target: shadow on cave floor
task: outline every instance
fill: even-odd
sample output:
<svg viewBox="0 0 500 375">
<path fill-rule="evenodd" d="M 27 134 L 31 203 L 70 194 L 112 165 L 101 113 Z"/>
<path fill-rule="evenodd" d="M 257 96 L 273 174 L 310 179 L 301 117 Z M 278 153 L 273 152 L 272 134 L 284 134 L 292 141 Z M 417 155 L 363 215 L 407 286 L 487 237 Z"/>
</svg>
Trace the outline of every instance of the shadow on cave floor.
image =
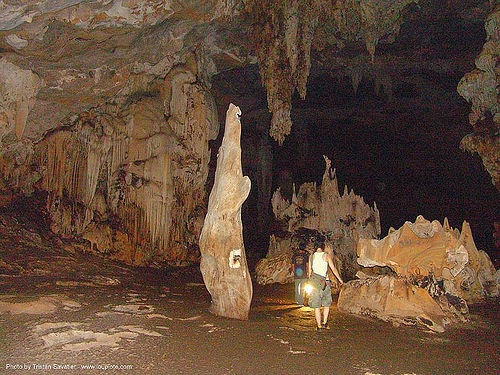
<svg viewBox="0 0 500 375">
<path fill-rule="evenodd" d="M 52 246 L 37 234 L 27 231 L 15 236 L 0 224 L 0 373 L 23 374 L 33 371 L 50 374 L 66 373 L 155 374 L 379 374 L 495 374 L 500 371 L 499 345 L 500 311 L 498 301 L 472 308 L 471 323 L 458 327 L 451 327 L 443 334 L 431 333 L 416 327 L 394 327 L 388 323 L 341 313 L 333 306 L 330 318 L 331 331 L 315 332 L 311 309 L 293 304 L 293 285 L 256 286 L 249 321 L 228 320 L 211 315 L 208 311 L 210 298 L 197 267 L 166 271 L 131 268 L 90 255 L 69 254 L 56 245 Z M 74 367 L 72 371 L 60 366 Z"/>
</svg>

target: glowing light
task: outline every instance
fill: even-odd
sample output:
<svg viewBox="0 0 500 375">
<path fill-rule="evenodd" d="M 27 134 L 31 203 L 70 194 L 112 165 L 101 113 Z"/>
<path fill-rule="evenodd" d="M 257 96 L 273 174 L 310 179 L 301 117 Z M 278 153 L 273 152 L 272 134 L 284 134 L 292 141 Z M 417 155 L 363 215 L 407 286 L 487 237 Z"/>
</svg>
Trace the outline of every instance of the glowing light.
<svg viewBox="0 0 500 375">
<path fill-rule="evenodd" d="M 309 294 L 313 291 L 313 287 L 312 285 L 308 283 L 309 284 L 305 284 L 304 288 L 305 294 Z"/>
</svg>

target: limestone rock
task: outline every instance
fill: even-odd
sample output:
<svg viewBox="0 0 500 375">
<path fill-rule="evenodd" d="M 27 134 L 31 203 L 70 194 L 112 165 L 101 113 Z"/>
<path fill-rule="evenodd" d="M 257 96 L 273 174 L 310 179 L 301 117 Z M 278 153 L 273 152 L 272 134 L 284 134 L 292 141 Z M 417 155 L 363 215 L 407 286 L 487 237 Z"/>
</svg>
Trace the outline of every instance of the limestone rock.
<svg viewBox="0 0 500 375">
<path fill-rule="evenodd" d="M 135 264 L 147 264 L 153 262 L 168 262 L 175 263 L 198 260 L 197 243 L 204 213 L 205 187 L 210 157 L 208 141 L 217 135 L 218 125 L 216 110 L 212 97 L 194 79 L 193 73 L 186 67 L 179 66 L 162 81 L 158 83 L 160 87 L 145 93 L 127 97 L 122 103 L 104 106 L 81 114 L 72 125 L 50 133 L 38 144 L 32 159 L 42 175 L 42 188 L 48 192 L 47 208 L 51 216 L 53 231 L 65 237 L 82 236 L 91 243 L 91 247 L 114 258 Z"/>
<path fill-rule="evenodd" d="M 412 40 L 422 40 L 420 30 L 404 36 L 396 49 L 376 49 L 377 45 L 393 42 L 403 18 L 422 26 L 436 19 L 459 17 L 461 11 L 478 12 L 471 24 L 485 17 L 475 2 L 452 2 L 457 10 L 448 14 L 450 3 L 421 2 L 421 8 L 411 7 L 411 0 L 348 0 L 336 1 L 312 0 L 260 1 L 254 0 L 168 1 L 152 0 L 68 1 L 21 0 L 0 2 L 0 179 L 7 193 L 0 193 L 6 203 L 10 194 L 31 194 L 40 187 L 49 192 L 48 205 L 54 230 L 64 236 L 82 236 L 92 223 L 110 225 L 115 240 L 110 254 L 147 263 L 148 258 L 196 260 L 198 253 L 197 241 L 206 207 L 205 190 L 208 157 L 207 140 L 217 137 L 218 123 L 213 99 L 208 92 L 215 74 L 258 63 L 272 117 L 271 135 L 281 143 L 291 127 L 291 98 L 295 89 L 303 99 L 312 65 L 342 80 L 346 74 L 357 88 L 367 76 L 375 81 L 375 89 L 390 98 L 392 94 L 392 77 L 421 70 L 452 76 L 469 63 L 465 56 L 444 58 L 424 57 L 425 47 L 414 55 Z M 494 14 L 486 24 L 488 40 L 476 63 L 481 77 L 471 76 L 471 93 L 479 96 L 478 105 L 494 108 L 492 67 L 496 60 L 498 45 L 497 21 Z M 489 171 L 498 171 L 498 138 L 479 130 L 462 144 L 487 156 Z M 266 209 L 271 187 L 267 175 L 257 176 L 260 210 Z M 261 166 L 272 165 L 269 152 L 262 148 Z M 116 242 L 117 233 L 124 233 L 129 245 Z M 477 90 L 474 84 L 476 78 L 484 88 Z M 402 91 L 394 84 L 394 92 Z"/>
<path fill-rule="evenodd" d="M 276 190 L 271 201 L 275 218 L 286 226 L 286 234 L 272 235 L 267 258 L 260 261 L 267 264 L 256 269 L 258 282 L 282 282 L 291 278 L 291 272 L 288 266 L 286 271 L 277 268 L 282 266 L 281 258 L 271 259 L 290 248 L 297 249 L 300 241 L 311 246 L 316 238 L 325 238 L 332 248 L 340 272 L 343 278 L 352 279 L 359 267 L 356 261 L 356 243 L 361 238 L 375 239 L 380 233 L 380 219 L 376 203 L 373 209 L 364 202 L 363 198 L 344 188 L 344 193 L 340 196 L 335 170 L 331 170 L 331 161 L 325 156 L 326 165 L 321 186 L 317 187 L 315 183 L 305 183 L 300 186 L 298 192 L 293 194 L 291 202 L 287 201 L 281 194 L 280 189 Z M 273 275 L 280 275 L 278 279 L 273 279 Z M 295 240 L 290 244 L 290 237 Z"/>
<path fill-rule="evenodd" d="M 380 220 L 378 210 L 375 205 L 373 209 L 368 206 L 360 196 L 355 195 L 353 191 L 348 192 L 347 187 L 344 188 L 344 192 L 340 196 L 335 170 L 331 170 L 331 161 L 324 155 L 326 165 L 321 186 L 317 187 L 315 183 L 306 183 L 300 186 L 298 192 L 293 194 L 291 203 L 282 197 L 279 189 L 274 193 L 272 201 L 273 211 L 277 219 L 288 221 L 288 231 L 293 232 L 300 228 L 304 228 L 337 234 L 354 238 L 357 242 L 358 238 L 373 238 L 380 234 Z"/>
<path fill-rule="evenodd" d="M 225 130 L 223 140 L 219 150 L 214 184 L 209 199 L 208 210 L 200 237 L 200 246 L 201 256 L 200 269 L 206 286 L 212 297 L 211 311 L 217 315 L 239 319 L 247 319 L 252 297 L 252 286 L 244 249 L 241 215 L 241 206 L 248 196 L 251 186 L 250 179 L 242 174 L 240 140 L 241 134 L 240 109 L 231 103 L 226 114 Z"/>
<path fill-rule="evenodd" d="M 252 22 L 254 43 L 263 85 L 266 88 L 268 107 L 272 115 L 270 134 L 281 146 L 286 135 L 290 134 L 292 123 L 290 115 L 292 94 L 296 89 L 303 100 L 306 95 L 306 87 L 311 65 L 311 47 L 315 36 L 325 34 L 331 39 L 340 36 L 342 40 L 363 40 L 373 63 L 376 47 L 380 40 L 393 38 L 398 34 L 402 19 L 401 14 L 407 5 L 418 2 L 418 0 L 390 0 L 386 1 L 372 0 L 343 0 L 332 3 L 327 1 L 315 0 L 300 1 L 296 0 L 262 2 L 257 0 L 250 0 L 246 2 L 246 10 Z"/>
<path fill-rule="evenodd" d="M 398 230 L 389 231 L 388 236 L 381 240 L 360 239 L 358 243 L 358 263 L 365 267 L 382 266 L 387 266 L 400 276 L 412 280 L 416 280 L 432 276 L 439 280 L 443 280 L 451 293 L 471 302 L 477 301 L 489 296 L 499 296 L 499 287 L 495 280 L 495 270 L 487 254 L 483 251 L 478 251 L 474 243 L 469 224 L 464 221 L 461 232 L 450 227 L 446 218 L 443 226 L 437 221 L 430 222 L 420 215 L 414 223 L 407 222 Z"/>
<path fill-rule="evenodd" d="M 22 139 L 29 113 L 33 107 L 35 98 L 43 83 L 39 76 L 30 70 L 25 70 L 11 63 L 4 58 L 0 59 L 0 143 L 5 135 L 14 130 L 18 140 Z"/>
<path fill-rule="evenodd" d="M 496 7 L 488 17 L 485 24 L 487 39 L 480 54 L 475 61 L 476 68 L 471 72 L 467 73 L 459 82 L 457 90 L 459 94 L 472 104 L 471 112 L 469 116 L 469 121 L 473 127 L 473 133 L 464 137 L 461 143 L 462 148 L 471 152 L 477 152 L 482 159 L 484 166 L 490 175 L 495 186 L 500 192 L 500 137 L 499 133 L 500 125 L 500 106 L 498 98 L 498 89 L 500 73 L 498 66 L 498 61 L 500 57 L 500 5 L 496 4 Z"/>
<path fill-rule="evenodd" d="M 382 240 L 360 239 L 358 243 L 358 262 L 365 267 L 390 269 L 392 274 L 376 272 L 369 276 L 363 272 L 358 272 L 359 279 L 351 281 L 344 285 L 339 296 L 338 306 L 341 311 L 357 314 L 367 314 L 387 321 L 422 324 L 435 331 L 442 332 L 446 323 L 464 321 L 468 320 L 469 313 L 467 302 L 477 302 L 485 298 L 499 295 L 498 273 L 485 251 L 478 251 L 474 243 L 469 224 L 464 221 L 461 232 L 450 227 L 446 218 L 442 226 L 438 221 L 431 222 L 419 216 L 414 223 L 407 222 L 398 230 L 390 229 L 388 235 Z"/>
<path fill-rule="evenodd" d="M 291 251 L 287 252 L 284 252 L 276 256 L 264 258 L 260 261 L 258 263 L 255 270 L 257 276 L 256 281 L 262 285 L 274 283 L 288 283 L 293 282 L 294 278 L 291 270 L 292 256 Z"/>
<path fill-rule="evenodd" d="M 430 295 L 426 290 L 411 284 L 406 279 L 387 275 L 375 277 L 367 277 L 350 281 L 342 286 L 338 301 L 338 307 L 340 311 L 361 315 L 367 315 L 395 323 L 412 324 L 420 323 L 437 332 L 443 332 L 446 324 L 452 321 L 452 314 L 442 308 Z"/>
</svg>

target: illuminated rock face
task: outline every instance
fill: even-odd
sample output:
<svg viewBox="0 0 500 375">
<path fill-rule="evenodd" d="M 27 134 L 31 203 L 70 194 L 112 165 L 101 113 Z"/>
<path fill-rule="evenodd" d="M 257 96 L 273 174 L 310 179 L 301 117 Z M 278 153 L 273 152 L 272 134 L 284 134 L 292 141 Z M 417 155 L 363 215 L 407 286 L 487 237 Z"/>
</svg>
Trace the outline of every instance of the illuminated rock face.
<svg viewBox="0 0 500 375">
<path fill-rule="evenodd" d="M 348 193 L 346 186 L 343 195 L 340 195 L 335 171 L 331 169 L 331 161 L 324 156 L 326 165 L 321 186 L 317 187 L 315 183 L 306 183 L 300 186 L 297 194 L 294 190 L 291 203 L 283 198 L 279 188 L 274 194 L 272 200 L 273 211 L 277 220 L 282 222 L 286 226 L 287 234 L 279 236 L 272 235 L 267 258 L 261 260 L 256 269 L 258 283 L 287 282 L 292 280 L 292 272 L 289 267 L 294 250 L 300 241 L 306 242 L 315 241 L 301 233 L 306 232 L 314 233 L 325 238 L 331 245 L 341 273 L 344 278 L 351 279 L 359 268 L 355 260 L 355 244 L 361 238 L 376 238 L 380 233 L 380 222 L 379 213 L 376 205 L 372 208 L 364 202 L 363 198 L 354 194 L 352 190 Z M 284 264 L 283 257 L 288 260 L 288 266 L 282 270 Z M 314 252 L 313 247 L 309 249 Z"/>
<path fill-rule="evenodd" d="M 495 270 L 487 254 L 483 251 L 478 251 L 474 243 L 470 227 L 468 223 L 464 221 L 461 232 L 450 228 L 446 218 L 443 226 L 437 221 L 430 222 L 419 216 L 414 223 L 406 222 L 399 230 L 390 230 L 388 236 L 381 240 L 372 240 L 360 239 L 358 243 L 358 263 L 365 267 L 382 266 L 390 267 L 397 275 L 412 280 L 419 280 L 432 277 L 444 281 L 445 289 L 450 288 L 449 292 L 459 296 L 470 302 L 474 302 L 490 296 L 498 296 L 499 292 L 495 279 Z"/>
<path fill-rule="evenodd" d="M 493 183 L 500 192 L 500 107 L 498 97 L 498 89 L 500 73 L 498 66 L 498 61 L 500 57 L 500 4 L 493 11 L 488 17 L 485 24 L 487 39 L 480 54 L 475 61 L 476 68 L 462 78 L 458 85 L 458 93 L 473 105 L 469 117 L 469 121 L 473 127 L 473 132 L 462 139 L 461 147 L 471 152 L 477 152 L 480 156 L 486 169 L 491 176 Z"/>
<path fill-rule="evenodd" d="M 214 184 L 210 194 L 208 208 L 200 238 L 201 263 L 200 268 L 206 286 L 212 297 L 211 312 L 221 316 L 239 319 L 247 319 L 252 297 L 252 284 L 246 260 L 243 238 L 243 228 L 241 218 L 241 206 L 248 196 L 251 186 L 250 179 L 242 174 L 240 141 L 241 131 L 240 117 L 241 113 L 239 108 L 230 103 L 226 116 L 224 137 L 219 150 Z"/>
<path fill-rule="evenodd" d="M 396 324 L 420 323 L 435 331 L 442 332 L 446 324 L 453 320 L 453 315 L 443 309 L 431 296 L 426 290 L 413 285 L 404 279 L 389 276 L 365 277 L 351 281 L 343 286 L 339 295 L 338 306 L 339 310 L 359 315 L 370 315 L 386 321 L 390 321 Z"/>
<path fill-rule="evenodd" d="M 360 271 L 360 280 L 354 280 L 343 286 L 339 298 L 339 309 L 346 312 L 371 315 L 384 320 L 408 323 L 421 323 L 436 331 L 442 331 L 447 323 L 454 321 L 463 321 L 468 319 L 468 311 L 467 302 L 478 302 L 487 297 L 499 296 L 498 274 L 485 251 L 477 251 L 468 222 L 463 223 L 461 232 L 450 227 L 446 218 L 442 226 L 438 221 L 429 222 L 419 215 L 414 223 L 407 222 L 398 230 L 390 229 L 388 235 L 382 240 L 360 239 L 358 243 L 358 263 L 365 267 L 385 267 L 391 270 L 392 274 L 367 276 Z"/>
<path fill-rule="evenodd" d="M 204 214 L 205 190 L 209 159 L 208 140 L 216 138 L 218 131 L 218 119 L 212 97 L 197 83 L 194 74 L 187 68 L 177 67 L 152 91 L 131 96 L 120 105 L 108 106 L 81 114 L 73 126 L 50 133 L 38 144 L 33 160 L 42 172 L 42 188 L 49 192 L 47 206 L 52 219 L 52 230 L 65 237 L 80 236 L 89 240 L 95 250 L 132 264 L 142 264 L 165 261 L 176 264 L 197 259 L 197 242 Z"/>
</svg>

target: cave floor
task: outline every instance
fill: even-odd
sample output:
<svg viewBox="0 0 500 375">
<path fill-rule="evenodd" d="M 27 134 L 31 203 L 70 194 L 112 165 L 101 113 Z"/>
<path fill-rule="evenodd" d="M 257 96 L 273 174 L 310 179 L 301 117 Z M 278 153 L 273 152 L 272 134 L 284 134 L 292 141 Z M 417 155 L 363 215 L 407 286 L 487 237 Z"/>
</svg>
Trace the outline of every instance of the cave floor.
<svg viewBox="0 0 500 375">
<path fill-rule="evenodd" d="M 293 285 L 256 286 L 249 321 L 237 321 L 216 317 L 208 312 L 210 299 L 197 268 L 163 270 L 133 269 L 95 256 L 76 253 L 72 255 L 59 249 L 42 246 L 39 237 L 15 242 L 3 233 L 0 239 L 0 373 L 13 374 L 42 373 L 179 374 L 361 374 L 500 374 L 499 338 L 500 328 L 500 307 L 497 301 L 471 308 L 471 321 L 459 327 L 450 327 L 445 333 L 435 334 L 413 326 L 395 327 L 388 323 L 341 313 L 333 305 L 330 317 L 330 331 L 315 332 L 311 309 L 293 304 Z"/>
</svg>

